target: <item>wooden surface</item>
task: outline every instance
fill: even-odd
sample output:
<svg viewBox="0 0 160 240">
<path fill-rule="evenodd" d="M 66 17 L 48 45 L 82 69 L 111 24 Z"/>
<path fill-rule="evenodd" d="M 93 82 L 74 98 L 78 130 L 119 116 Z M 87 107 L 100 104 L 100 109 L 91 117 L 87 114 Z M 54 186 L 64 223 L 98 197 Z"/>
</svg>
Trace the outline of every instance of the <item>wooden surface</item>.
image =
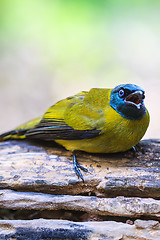
<svg viewBox="0 0 160 240">
<path fill-rule="evenodd" d="M 148 221 L 136 220 L 134 225 L 126 224 L 118 222 L 111 221 L 97 222 L 72 222 L 64 220 L 49 220 L 39 219 L 37 220 L 26 221 L 18 220 L 8 220 L 0 221 L 0 239 L 3 240 L 9 239 L 28 240 L 56 239 L 88 240 L 86 239 L 95 240 L 137 240 L 135 239 L 144 240 L 160 240 L 160 224 L 156 221 Z"/>
<path fill-rule="evenodd" d="M 18 192 L 11 190 L 0 190 L 0 208 L 15 209 L 21 209 L 44 210 L 59 210 L 82 211 L 89 213 L 100 215 L 116 216 L 131 217 L 131 218 L 135 217 L 146 216 L 157 219 L 160 219 L 160 200 L 156 200 L 152 198 L 125 197 L 121 196 L 114 198 L 101 198 L 93 196 L 87 196 L 55 195 L 47 194 L 24 192 Z"/>
<path fill-rule="evenodd" d="M 116 154 L 90 154 L 78 152 L 77 157 L 79 164 L 88 169 L 87 173 L 83 173 L 84 183 L 77 177 L 73 169 L 72 158 L 71 153 L 67 151 L 63 148 L 53 143 L 18 141 L 8 141 L 0 143 L 0 219 L 0 235 L 4 227 L 4 232 L 3 236 L 12 229 L 16 234 L 20 226 L 25 230 L 24 225 L 38 233 L 36 226 L 43 227 L 44 224 L 49 224 L 47 228 L 58 232 L 57 227 L 61 224 L 64 231 L 69 228 L 73 230 L 71 226 L 77 223 L 77 229 L 87 229 L 87 234 L 82 238 L 72 238 L 75 239 L 92 239 L 88 231 L 93 234 L 92 228 L 99 238 L 94 239 L 111 239 L 110 236 L 114 236 L 113 239 L 128 239 L 125 234 L 125 230 L 131 232 L 135 239 L 160 239 L 160 228 L 157 222 L 160 220 L 160 140 L 148 140 L 140 142 L 136 148 L 136 152 L 132 151 Z M 112 226 L 112 228 L 120 226 L 123 230 L 118 233 L 110 230 L 111 235 L 105 238 L 100 237 L 103 232 L 106 237 L 104 230 Z M 139 228 L 136 221 L 145 226 Z M 41 220 L 34 220 L 34 218 L 44 218 Z M 95 228 L 97 221 L 100 226 Z M 144 238 L 139 238 L 141 232 Z M 121 238 L 114 237 L 119 235 Z M 28 239 L 23 237 L 19 239 Z M 94 221 L 88 223 L 86 221 Z M 152 231 L 152 238 L 150 235 Z M 11 237 L 17 237 L 16 235 Z"/>
<path fill-rule="evenodd" d="M 44 145 L 43 142 L 36 145 L 36 142 L 14 141 L 0 143 L 0 163 L 1 167 L 0 176 L 0 188 L 27 191 L 50 193 L 55 194 L 84 195 L 95 195 L 101 197 L 115 197 L 120 195 L 128 197 L 131 196 L 160 198 L 160 140 L 151 140 L 149 141 L 142 141 L 137 148 L 137 152 L 130 151 L 125 153 L 119 154 L 102 155 L 98 154 L 77 153 L 77 159 L 80 164 L 88 169 L 88 173 L 83 173 L 85 183 L 78 179 L 74 171 L 70 152 L 60 147 L 49 145 Z"/>
</svg>

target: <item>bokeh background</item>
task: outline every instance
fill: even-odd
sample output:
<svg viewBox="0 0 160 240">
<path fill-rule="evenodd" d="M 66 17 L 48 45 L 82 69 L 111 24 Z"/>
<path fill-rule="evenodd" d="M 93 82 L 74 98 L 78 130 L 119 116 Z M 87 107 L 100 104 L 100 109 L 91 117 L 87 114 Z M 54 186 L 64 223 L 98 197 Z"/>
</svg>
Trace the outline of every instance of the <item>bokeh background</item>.
<svg viewBox="0 0 160 240">
<path fill-rule="evenodd" d="M 122 83 L 132 83 L 137 84 L 144 88 L 146 92 L 146 98 L 145 103 L 149 110 L 151 117 L 151 124 L 144 138 L 160 138 L 160 99 L 159 101 L 160 90 L 160 0 L 151 0 L 114 0 L 18 0 L 0 0 L 0 133 L 11 129 L 22 123 L 43 114 L 49 106 L 53 105 L 56 101 L 84 90 L 88 90 L 93 87 L 101 87 L 110 88 Z"/>
</svg>

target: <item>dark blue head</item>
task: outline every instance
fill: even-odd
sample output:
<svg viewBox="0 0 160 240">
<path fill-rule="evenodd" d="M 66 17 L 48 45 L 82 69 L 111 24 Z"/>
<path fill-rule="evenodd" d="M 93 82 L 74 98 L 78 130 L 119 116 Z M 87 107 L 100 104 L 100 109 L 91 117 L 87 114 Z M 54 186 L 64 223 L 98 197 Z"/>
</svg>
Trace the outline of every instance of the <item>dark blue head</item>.
<svg viewBox="0 0 160 240">
<path fill-rule="evenodd" d="M 145 97 L 144 92 L 144 90 L 138 86 L 131 84 L 123 84 L 115 87 L 111 92 L 110 106 L 118 112 L 121 116 L 131 120 L 140 120 L 146 113 L 146 109 L 143 101 Z"/>
</svg>

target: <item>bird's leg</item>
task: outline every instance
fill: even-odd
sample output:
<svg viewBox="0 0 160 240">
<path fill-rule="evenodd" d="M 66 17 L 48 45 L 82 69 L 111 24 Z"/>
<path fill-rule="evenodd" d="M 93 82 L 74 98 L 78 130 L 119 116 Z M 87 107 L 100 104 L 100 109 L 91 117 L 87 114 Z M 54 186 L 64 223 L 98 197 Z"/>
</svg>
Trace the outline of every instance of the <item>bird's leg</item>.
<svg viewBox="0 0 160 240">
<path fill-rule="evenodd" d="M 136 156 L 138 150 L 136 145 L 132 147 L 131 150 L 134 157 Z"/>
<path fill-rule="evenodd" d="M 133 146 L 132 149 L 135 153 L 136 151 L 137 153 L 136 146 Z"/>
<path fill-rule="evenodd" d="M 79 178 L 81 178 L 84 183 L 84 181 L 83 176 L 80 170 L 80 169 L 84 171 L 85 172 L 89 171 L 88 170 L 80 165 L 78 163 L 76 159 L 76 156 L 74 151 L 73 153 L 73 157 L 72 158 L 73 162 L 73 166 L 76 174 Z"/>
</svg>

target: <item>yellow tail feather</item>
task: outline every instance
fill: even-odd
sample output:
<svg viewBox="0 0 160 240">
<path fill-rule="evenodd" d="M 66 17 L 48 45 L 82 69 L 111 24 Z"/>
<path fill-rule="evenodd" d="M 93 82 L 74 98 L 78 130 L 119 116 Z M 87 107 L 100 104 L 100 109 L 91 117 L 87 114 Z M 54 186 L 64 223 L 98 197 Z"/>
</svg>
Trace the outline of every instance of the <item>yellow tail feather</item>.
<svg viewBox="0 0 160 240">
<path fill-rule="evenodd" d="M 0 141 L 3 141 L 11 139 L 22 139 L 26 138 L 25 133 L 28 130 L 33 128 L 33 126 L 34 128 L 36 124 L 40 122 L 41 118 L 38 118 L 34 119 L 22 125 L 21 125 L 13 130 L 7 132 L 0 135 Z"/>
</svg>

